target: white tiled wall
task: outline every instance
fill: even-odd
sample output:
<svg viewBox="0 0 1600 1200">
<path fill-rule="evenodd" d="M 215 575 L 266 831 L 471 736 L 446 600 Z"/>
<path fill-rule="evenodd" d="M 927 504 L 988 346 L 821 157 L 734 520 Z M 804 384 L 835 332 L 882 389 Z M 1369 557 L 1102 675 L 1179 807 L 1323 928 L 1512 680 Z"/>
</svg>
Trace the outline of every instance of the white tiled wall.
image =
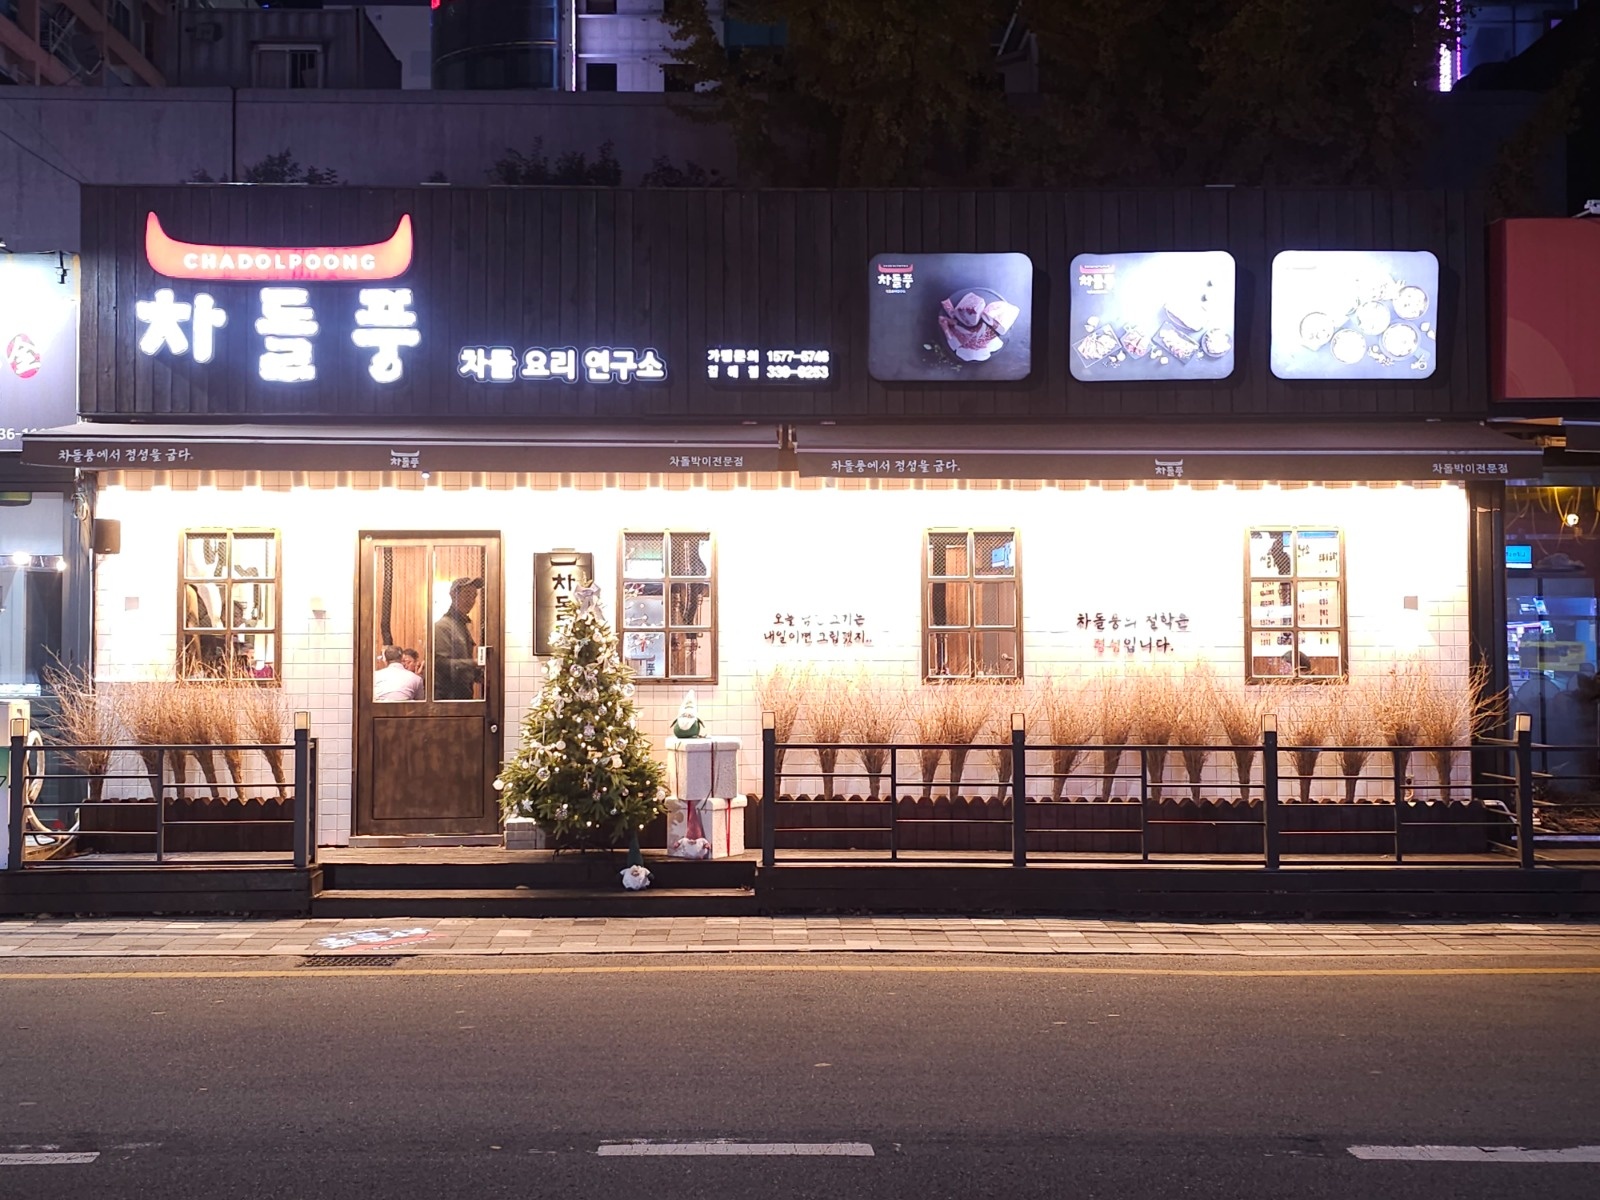
<svg viewBox="0 0 1600 1200">
<path fill-rule="evenodd" d="M 282 532 L 283 685 L 290 707 L 308 709 L 321 747 L 322 839 L 341 844 L 351 833 L 354 564 L 358 532 L 364 529 L 499 529 L 504 534 L 506 713 L 523 713 L 543 678 L 542 663 L 531 658 L 533 554 L 562 546 L 592 551 L 608 612 L 614 612 L 617 543 L 621 529 L 710 530 L 716 538 L 720 682 L 695 689 L 708 732 L 741 737 L 743 787 L 757 788 L 760 763 L 755 675 L 776 663 L 859 666 L 914 687 L 919 682 L 920 556 L 924 530 L 938 526 L 1018 528 L 1027 675 L 1073 677 L 1127 669 L 1127 656 L 1095 653 L 1096 630 L 1077 628 L 1077 614 L 1187 613 L 1189 632 L 1171 632 L 1173 654 L 1135 653 L 1131 665 L 1182 669 L 1204 659 L 1223 680 L 1242 681 L 1244 537 L 1252 524 L 1325 524 L 1345 531 L 1351 675 L 1379 675 L 1394 661 L 1419 656 L 1447 674 L 1467 674 L 1467 503 L 1461 486 L 1047 486 L 1029 489 L 837 485 L 724 490 L 700 488 L 480 488 L 175 489 L 160 480 L 147 490 L 113 484 L 100 492 L 99 515 L 122 520 L 122 552 L 102 559 L 98 572 L 97 671 L 105 681 L 168 676 L 174 653 L 176 556 L 182 528 L 200 525 L 276 527 Z M 821 649 L 769 643 L 764 636 L 777 615 L 860 614 L 871 645 Z M 662 739 L 682 699 L 680 686 L 641 686 L 641 728 Z"/>
</svg>

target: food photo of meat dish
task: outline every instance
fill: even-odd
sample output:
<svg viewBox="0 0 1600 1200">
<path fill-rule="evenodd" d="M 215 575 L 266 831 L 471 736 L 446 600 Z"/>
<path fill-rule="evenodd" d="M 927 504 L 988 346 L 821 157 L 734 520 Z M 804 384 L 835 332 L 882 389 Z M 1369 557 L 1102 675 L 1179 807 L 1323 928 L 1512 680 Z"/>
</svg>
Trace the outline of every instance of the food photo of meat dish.
<svg viewBox="0 0 1600 1200">
<path fill-rule="evenodd" d="M 922 254 L 900 253 L 873 256 L 873 281 L 869 291 L 869 369 L 872 377 L 884 382 L 913 381 L 1021 380 L 1031 372 L 1032 261 L 1024 254 Z M 895 266 L 900 270 L 880 270 L 879 266 Z"/>
</svg>

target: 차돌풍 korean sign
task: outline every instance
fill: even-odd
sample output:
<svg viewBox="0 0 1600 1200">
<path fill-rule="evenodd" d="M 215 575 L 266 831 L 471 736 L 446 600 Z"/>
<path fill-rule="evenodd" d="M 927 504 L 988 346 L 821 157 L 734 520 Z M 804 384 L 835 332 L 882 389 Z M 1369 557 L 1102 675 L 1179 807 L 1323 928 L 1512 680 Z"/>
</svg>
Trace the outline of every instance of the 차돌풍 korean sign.
<svg viewBox="0 0 1600 1200">
<path fill-rule="evenodd" d="M 310 384 L 329 375 L 360 370 L 374 385 L 391 385 L 403 379 L 422 340 L 412 289 L 401 281 L 413 263 L 413 236 L 410 215 L 402 216 L 386 238 L 366 244 L 314 246 L 215 245 L 183 241 L 168 234 L 155 211 L 146 217 L 145 256 L 152 271 L 164 281 L 135 302 L 139 352 L 148 357 L 191 362 L 198 370 L 239 357 L 249 359 L 256 377 L 264 384 L 283 386 Z"/>
<path fill-rule="evenodd" d="M 1226 251 L 1080 254 L 1071 261 L 1069 366 L 1073 377 L 1084 382 L 1216 380 L 1231 376 L 1235 363 L 1235 261 Z"/>
<path fill-rule="evenodd" d="M 78 379 L 78 262 L 75 256 L 52 254 L 0 254 L 0 452 L 22 450 L 22 433 L 70 424 L 75 420 Z"/>
<path fill-rule="evenodd" d="M 881 253 L 869 261 L 868 345 L 870 375 L 881 382 L 937 381 L 975 383 L 1026 379 L 1032 369 L 1033 263 L 1025 253 Z"/>
</svg>

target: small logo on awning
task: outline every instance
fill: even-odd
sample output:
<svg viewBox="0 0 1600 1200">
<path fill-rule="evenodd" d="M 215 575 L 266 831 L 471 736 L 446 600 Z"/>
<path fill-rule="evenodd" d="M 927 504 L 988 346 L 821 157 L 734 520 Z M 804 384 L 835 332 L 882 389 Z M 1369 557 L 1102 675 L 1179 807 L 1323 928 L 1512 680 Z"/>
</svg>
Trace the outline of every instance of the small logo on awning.
<svg viewBox="0 0 1600 1200">
<path fill-rule="evenodd" d="M 1178 478 L 1183 477 L 1184 460 L 1180 458 L 1175 460 L 1164 460 L 1154 459 L 1155 474 L 1157 477 Z"/>
<path fill-rule="evenodd" d="M 165 232 L 156 213 L 148 213 L 145 239 L 147 262 L 156 273 L 174 279 L 251 282 L 292 282 L 382 281 L 400 276 L 410 267 L 413 253 L 412 223 L 409 214 L 402 215 L 393 234 L 383 242 L 354 246 L 288 247 L 228 246 L 189 243 L 175 240 Z"/>
</svg>

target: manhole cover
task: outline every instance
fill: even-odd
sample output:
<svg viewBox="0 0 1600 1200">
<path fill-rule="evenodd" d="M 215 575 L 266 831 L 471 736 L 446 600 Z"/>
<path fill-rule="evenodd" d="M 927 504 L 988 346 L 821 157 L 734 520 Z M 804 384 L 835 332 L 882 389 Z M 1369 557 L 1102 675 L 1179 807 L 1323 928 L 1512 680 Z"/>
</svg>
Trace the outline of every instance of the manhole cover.
<svg viewBox="0 0 1600 1200">
<path fill-rule="evenodd" d="M 306 967 L 386 967 L 393 966 L 403 961 L 408 956 L 394 955 L 331 954 L 304 957 L 299 965 Z"/>
</svg>

